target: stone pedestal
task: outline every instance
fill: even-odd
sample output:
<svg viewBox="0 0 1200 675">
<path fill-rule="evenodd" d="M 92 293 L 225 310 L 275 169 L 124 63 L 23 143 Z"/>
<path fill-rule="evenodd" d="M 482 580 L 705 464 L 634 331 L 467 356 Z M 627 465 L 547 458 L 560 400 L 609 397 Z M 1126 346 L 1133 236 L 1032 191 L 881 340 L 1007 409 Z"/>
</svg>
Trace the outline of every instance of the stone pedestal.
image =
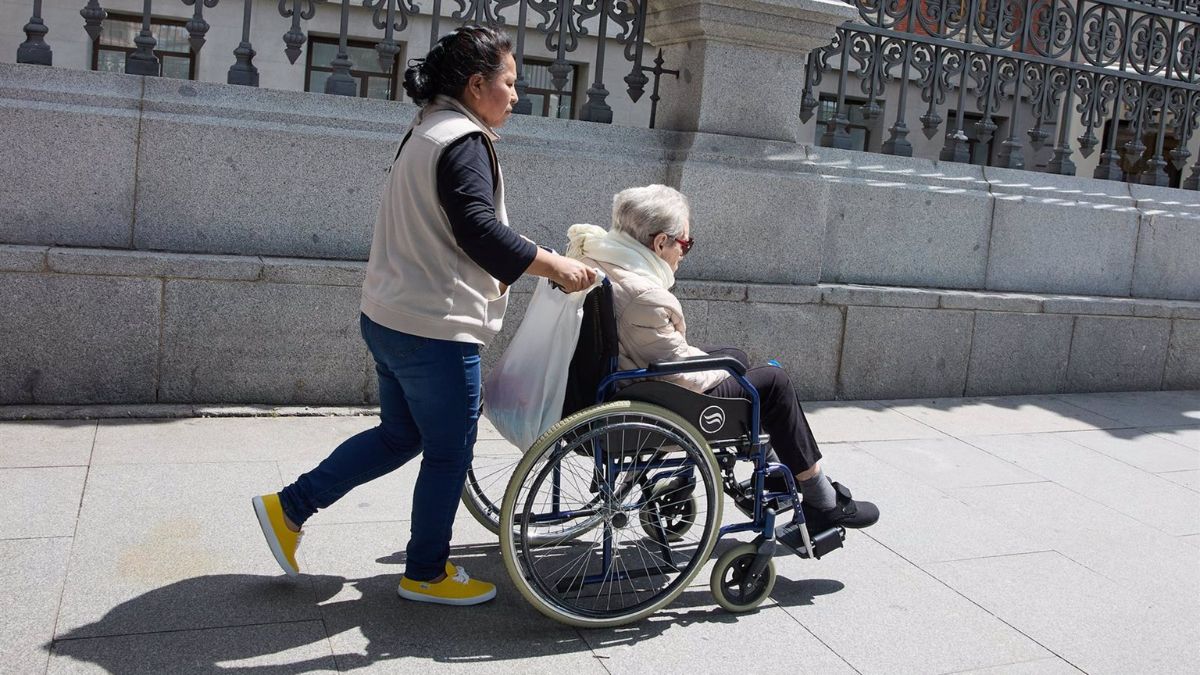
<svg viewBox="0 0 1200 675">
<path fill-rule="evenodd" d="M 730 135 L 796 142 L 801 124 L 798 117 L 807 54 L 813 49 L 831 43 L 837 26 L 858 14 L 854 7 L 835 0 L 649 0 L 646 28 L 647 41 L 663 49 L 667 67 L 681 71 L 678 79 L 663 78 L 657 127 L 672 130 Z"/>
</svg>

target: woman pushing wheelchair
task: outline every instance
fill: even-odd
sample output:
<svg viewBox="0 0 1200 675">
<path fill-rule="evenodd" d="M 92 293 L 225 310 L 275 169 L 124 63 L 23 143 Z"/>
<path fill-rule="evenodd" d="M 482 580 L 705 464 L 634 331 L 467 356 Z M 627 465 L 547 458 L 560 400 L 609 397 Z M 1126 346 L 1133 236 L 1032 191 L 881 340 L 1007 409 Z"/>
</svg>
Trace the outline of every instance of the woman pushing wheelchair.
<svg viewBox="0 0 1200 675">
<path fill-rule="evenodd" d="M 611 230 L 587 224 L 570 227 L 567 255 L 602 270 L 611 281 L 619 347 L 618 366 L 622 371 L 643 368 L 658 361 L 673 361 L 710 354 L 731 355 L 747 367 L 745 377 L 759 392 L 762 424 L 783 464 L 794 474 L 809 531 L 814 533 L 834 527 L 865 528 L 877 522 L 880 513 L 873 503 L 853 499 L 847 487 L 829 480 L 820 469 L 822 456 L 785 370 L 776 366 L 751 367 L 744 351 L 727 347 L 703 349 L 689 344 L 681 302 L 670 292 L 678 266 L 695 242 L 690 233 L 690 207 L 684 194 L 662 184 L 625 189 L 614 197 Z M 724 398 L 743 398 L 743 386 L 721 369 L 665 375 L 661 378 L 690 390 Z"/>
</svg>

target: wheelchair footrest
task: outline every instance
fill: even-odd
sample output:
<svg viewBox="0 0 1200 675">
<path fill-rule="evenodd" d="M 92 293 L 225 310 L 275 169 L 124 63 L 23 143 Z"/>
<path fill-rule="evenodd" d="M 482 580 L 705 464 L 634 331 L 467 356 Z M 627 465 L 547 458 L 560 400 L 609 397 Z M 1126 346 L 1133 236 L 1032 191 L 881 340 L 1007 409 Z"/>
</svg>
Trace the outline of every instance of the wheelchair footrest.
<svg viewBox="0 0 1200 675">
<path fill-rule="evenodd" d="M 842 547 L 845 537 L 845 529 L 840 527 L 834 527 L 810 537 L 813 558 L 819 559 L 828 553 Z M 776 539 L 802 558 L 810 557 L 806 551 L 801 532 L 806 525 L 792 521 L 776 528 Z"/>
</svg>

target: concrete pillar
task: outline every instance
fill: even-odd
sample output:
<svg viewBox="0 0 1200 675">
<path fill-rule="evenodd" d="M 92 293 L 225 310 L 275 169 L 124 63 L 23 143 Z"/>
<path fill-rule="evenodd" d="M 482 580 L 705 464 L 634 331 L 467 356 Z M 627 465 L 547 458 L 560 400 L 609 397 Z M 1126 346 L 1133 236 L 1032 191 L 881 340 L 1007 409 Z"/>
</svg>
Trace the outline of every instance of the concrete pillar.
<svg viewBox="0 0 1200 675">
<path fill-rule="evenodd" d="M 664 77 L 657 124 L 659 128 L 795 142 L 800 138 L 799 104 L 804 81 L 805 60 L 810 50 L 831 43 L 837 25 L 858 15 L 854 7 L 835 0 L 649 0 L 645 38 L 656 47 L 662 47 L 667 67 L 680 70 L 679 79 Z"/>
</svg>

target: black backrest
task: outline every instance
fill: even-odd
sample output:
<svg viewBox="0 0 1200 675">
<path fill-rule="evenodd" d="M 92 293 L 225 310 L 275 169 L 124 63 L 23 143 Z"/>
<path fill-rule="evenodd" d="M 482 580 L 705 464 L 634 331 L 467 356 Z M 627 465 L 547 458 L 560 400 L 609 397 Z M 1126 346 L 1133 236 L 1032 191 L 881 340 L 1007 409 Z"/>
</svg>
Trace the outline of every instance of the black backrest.
<svg viewBox="0 0 1200 675">
<path fill-rule="evenodd" d="M 602 380 L 614 371 L 618 352 L 618 339 L 613 304 L 611 285 L 606 278 L 603 283 L 591 291 L 585 299 L 579 339 L 570 363 L 568 380 L 562 413 L 563 417 L 595 404 L 598 386 Z"/>
</svg>

